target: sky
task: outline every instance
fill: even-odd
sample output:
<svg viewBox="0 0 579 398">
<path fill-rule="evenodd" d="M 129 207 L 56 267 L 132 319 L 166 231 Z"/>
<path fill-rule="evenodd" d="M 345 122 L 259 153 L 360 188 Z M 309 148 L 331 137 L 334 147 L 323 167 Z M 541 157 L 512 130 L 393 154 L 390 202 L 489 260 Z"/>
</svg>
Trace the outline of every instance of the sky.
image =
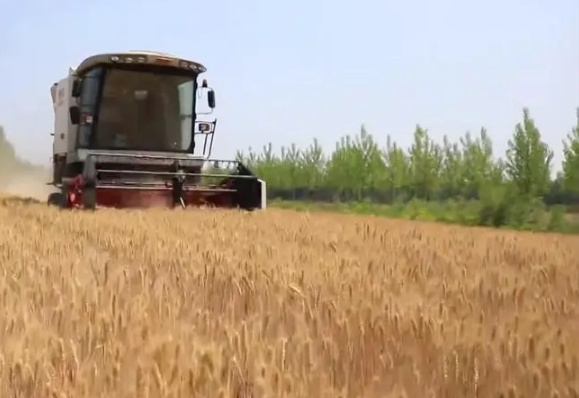
<svg viewBox="0 0 579 398">
<path fill-rule="evenodd" d="M 216 0 L 203 2 L 179 0 L 101 0 L 92 2 L 73 0 L 0 1 L 0 123 L 22 157 L 41 164 L 50 161 L 53 117 L 49 86 L 67 75 L 69 67 L 75 67 L 85 58 L 93 54 L 140 49 L 167 52 L 203 63 L 208 69 L 206 76 L 216 91 L 218 124 L 213 156 L 232 159 L 237 150 L 258 149 L 269 142 L 278 147 L 293 143 L 306 148 L 316 137 L 329 152 L 342 135 L 358 133 L 362 123 L 382 146 L 389 135 L 402 146 L 409 146 L 417 123 L 428 129 L 433 138 L 441 141 L 443 135 L 456 140 L 467 131 L 475 133 L 486 126 L 498 153 L 503 154 L 516 123 L 521 120 L 523 107 L 527 107 L 555 154 L 555 163 L 561 162 L 562 141 L 576 123 L 576 110 L 579 105 L 579 0 L 487 0 L 483 2 L 409 0 L 396 2 L 383 0 L 277 0 Z"/>
</svg>

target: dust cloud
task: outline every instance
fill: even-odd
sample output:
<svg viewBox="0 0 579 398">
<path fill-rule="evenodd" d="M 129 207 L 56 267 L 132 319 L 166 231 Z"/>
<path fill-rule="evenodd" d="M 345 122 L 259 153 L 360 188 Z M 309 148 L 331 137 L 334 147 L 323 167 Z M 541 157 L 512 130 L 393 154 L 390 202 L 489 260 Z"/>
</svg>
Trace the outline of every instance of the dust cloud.
<svg viewBox="0 0 579 398">
<path fill-rule="evenodd" d="M 26 199 L 27 198 L 45 202 L 49 194 L 54 192 L 54 188 L 46 183 L 50 181 L 50 173 L 46 170 L 15 170 L 11 172 L 0 170 L 0 193 L 5 196 L 14 196 Z"/>
<path fill-rule="evenodd" d="M 47 164 L 35 164 L 18 156 L 15 147 L 8 139 L 4 132 L 4 129 L 0 125 L 0 194 L 3 196 L 9 196 L 18 197 L 24 199 L 32 199 L 42 201 L 46 201 L 50 193 L 54 192 L 54 188 L 47 184 L 51 179 L 51 172 Z"/>
</svg>

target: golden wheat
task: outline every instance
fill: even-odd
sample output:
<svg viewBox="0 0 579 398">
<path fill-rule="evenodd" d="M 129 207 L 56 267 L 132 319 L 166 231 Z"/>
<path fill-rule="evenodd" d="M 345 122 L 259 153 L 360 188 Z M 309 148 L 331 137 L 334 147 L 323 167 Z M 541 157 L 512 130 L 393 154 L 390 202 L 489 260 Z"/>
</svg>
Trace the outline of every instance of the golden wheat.
<svg viewBox="0 0 579 398">
<path fill-rule="evenodd" d="M 235 397 L 239 398 L 436 397 L 579 397 L 579 241 L 577 237 L 520 233 L 341 215 L 297 213 L 279 210 L 251 213 L 231 211 L 182 210 L 63 212 L 41 205 L 5 198 L 0 200 L 0 397 L 141 397 Z"/>
</svg>

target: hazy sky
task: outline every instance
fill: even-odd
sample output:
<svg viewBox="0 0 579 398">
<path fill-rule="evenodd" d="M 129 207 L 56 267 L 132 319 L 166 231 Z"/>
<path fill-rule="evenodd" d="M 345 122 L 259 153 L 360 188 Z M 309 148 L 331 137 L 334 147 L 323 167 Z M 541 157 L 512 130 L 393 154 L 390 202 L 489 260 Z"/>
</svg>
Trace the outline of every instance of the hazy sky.
<svg viewBox="0 0 579 398">
<path fill-rule="evenodd" d="M 22 156 L 38 162 L 47 162 L 51 154 L 52 106 L 48 88 L 86 57 L 94 53 L 139 49 L 156 50 L 198 60 L 208 67 L 207 76 L 217 92 L 218 126 L 214 156 L 232 157 L 237 149 L 258 148 L 270 141 L 277 145 L 295 143 L 306 147 L 316 136 L 329 151 L 341 135 L 357 132 L 361 123 L 384 144 L 389 133 L 402 145 L 409 145 L 417 122 L 429 129 L 433 137 L 460 137 L 467 129 L 477 133 L 482 125 L 487 127 L 497 150 L 503 151 L 516 122 L 521 118 L 523 107 L 527 105 L 560 162 L 561 141 L 575 123 L 575 110 L 579 105 L 579 0 L 502 0 L 472 1 L 300 0 L 289 1 L 243 0 L 186 1 L 182 0 L 102 0 L 89 2 L 76 0 L 0 1 L 0 122 Z"/>
</svg>

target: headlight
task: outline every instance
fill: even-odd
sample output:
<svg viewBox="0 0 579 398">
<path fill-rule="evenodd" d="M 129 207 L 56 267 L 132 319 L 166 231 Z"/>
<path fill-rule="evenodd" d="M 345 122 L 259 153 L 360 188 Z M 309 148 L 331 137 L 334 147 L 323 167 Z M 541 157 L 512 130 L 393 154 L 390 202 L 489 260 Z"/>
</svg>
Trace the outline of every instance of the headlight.
<svg viewBox="0 0 579 398">
<path fill-rule="evenodd" d="M 200 122 L 202 123 L 199 123 L 199 131 L 202 133 L 207 133 L 211 131 L 211 123 L 204 122 Z"/>
</svg>

